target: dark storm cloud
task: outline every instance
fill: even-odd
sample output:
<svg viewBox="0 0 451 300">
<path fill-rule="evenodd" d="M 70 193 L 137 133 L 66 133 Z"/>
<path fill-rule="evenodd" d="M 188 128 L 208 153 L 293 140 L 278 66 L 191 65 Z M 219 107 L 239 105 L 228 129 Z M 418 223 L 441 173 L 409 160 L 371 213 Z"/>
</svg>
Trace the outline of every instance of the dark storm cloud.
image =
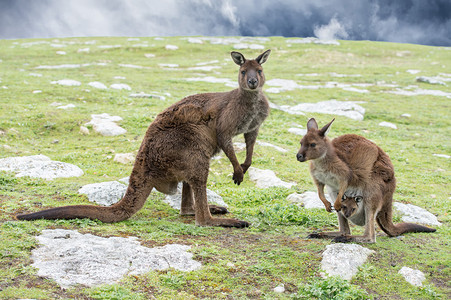
<svg viewBox="0 0 451 300">
<path fill-rule="evenodd" d="M 304 37 L 317 36 L 356 40 L 371 40 L 451 46 L 451 1 L 447 0 L 274 0 L 190 0 L 128 0 L 0 0 L 0 38 L 34 38 L 80 36 L 112 36 L 233 35 Z"/>
</svg>

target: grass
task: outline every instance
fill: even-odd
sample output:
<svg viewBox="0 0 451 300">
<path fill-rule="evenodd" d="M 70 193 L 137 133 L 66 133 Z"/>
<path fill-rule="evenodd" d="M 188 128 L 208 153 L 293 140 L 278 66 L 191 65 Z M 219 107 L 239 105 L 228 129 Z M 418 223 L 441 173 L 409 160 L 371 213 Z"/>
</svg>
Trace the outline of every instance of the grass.
<svg viewBox="0 0 451 300">
<path fill-rule="evenodd" d="M 414 82 L 416 76 L 435 76 L 449 72 L 451 61 L 450 48 L 363 41 L 342 41 L 340 46 L 290 43 L 290 39 L 271 37 L 264 47 L 273 50 L 265 66 L 266 79 L 288 79 L 304 85 L 320 85 L 330 81 L 345 83 L 369 83 L 369 93 L 364 94 L 338 89 L 296 90 L 267 95 L 272 102 L 281 105 L 337 99 L 363 102 L 366 113 L 363 122 L 337 116 L 330 134 L 331 138 L 348 133 L 359 134 L 374 141 L 389 154 L 394 164 L 398 183 L 395 200 L 422 207 L 437 215 L 442 224 L 434 234 L 409 234 L 401 238 L 389 238 L 378 230 L 377 244 L 363 245 L 376 252 L 349 283 L 335 278 L 320 279 L 321 253 L 330 242 L 305 238 L 311 231 L 337 228 L 336 217 L 320 209 L 308 211 L 287 202 L 289 193 L 315 190 L 307 165 L 295 161 L 300 138 L 288 132 L 288 128 L 306 124 L 309 117 L 315 117 L 320 125 L 329 122 L 334 116 L 322 114 L 297 116 L 274 110 L 261 128 L 259 139 L 287 149 L 287 154 L 257 144 L 252 166 L 275 171 L 282 180 L 298 183 L 291 189 L 278 188 L 258 189 L 248 178 L 239 186 L 233 185 L 231 164 L 224 158 L 212 161 L 208 187 L 220 194 L 229 205 L 232 217 L 243 219 L 253 223 L 247 230 L 195 227 L 193 217 L 183 217 L 162 201 L 163 195 L 153 192 L 143 209 L 127 221 L 111 224 L 87 220 L 18 222 L 13 219 L 16 213 L 69 204 L 87 204 L 87 198 L 76 191 L 85 184 L 119 179 L 129 175 L 132 166 L 113 162 L 114 153 L 137 152 L 148 125 L 164 108 L 190 94 L 230 90 L 226 85 L 200 82 L 189 82 L 184 79 L 203 75 L 234 79 L 238 70 L 229 55 L 233 45 L 189 44 L 186 38 L 168 37 L 162 39 L 142 38 L 138 41 L 125 38 L 69 38 L 56 40 L 0 40 L 0 158 L 40 154 L 79 166 L 85 173 L 82 177 L 48 180 L 15 177 L 12 173 L 0 172 L 0 298 L 69 299 L 191 299 L 203 298 L 218 299 L 446 299 L 451 297 L 450 223 L 451 219 L 451 161 L 431 154 L 451 154 L 450 98 L 435 96 L 405 96 L 388 93 L 392 88 L 377 83 L 395 84 L 402 88 L 411 86 L 450 93 L 451 87 Z M 35 238 L 42 230 L 51 228 L 71 229 L 100 236 L 137 236 L 143 245 L 151 247 L 174 243 L 191 244 L 194 258 L 204 264 L 200 270 L 187 273 L 175 270 L 151 271 L 143 275 L 126 277 L 118 283 L 91 288 L 83 287 L 61 289 L 54 281 L 36 276 L 38 271 L 31 266 L 31 250 L 39 246 Z M 82 135 L 79 127 L 90 120 L 90 115 L 103 112 L 123 117 L 121 124 L 128 132 L 122 136 L 104 137 L 94 133 Z M 97 80 L 108 86 L 114 83 L 128 83 L 133 91 L 165 95 L 166 99 L 129 97 L 130 91 L 108 89 L 102 91 L 87 85 Z M 403 265 L 422 270 L 428 278 L 422 288 L 413 287 L 397 273 Z M 217 60 L 220 68 L 210 72 L 187 69 L 197 64 Z M 82 86 L 68 87 L 49 83 L 61 79 L 79 80 Z M 40 69 L 43 65 L 54 66 L 63 64 L 82 64 L 78 68 Z M 62 110 L 50 105 L 55 102 L 76 105 L 72 110 Z M 377 126 L 382 120 L 397 124 L 398 130 Z M 260 51 L 242 50 L 246 57 L 256 58 Z M 286 292 L 277 295 L 272 289 L 283 283 Z M 332 77 L 332 73 L 361 75 L 357 77 Z M 165 50 L 165 44 L 178 45 L 177 51 Z M 140 69 L 120 66 L 120 64 L 132 64 L 144 67 Z M 178 64 L 179 68 L 164 68 L 160 64 Z M 409 69 L 422 70 L 418 75 L 407 73 Z M 122 45 L 115 48 L 101 48 L 100 45 Z M 362 228 L 353 226 L 353 233 L 362 233 Z M 64 44 L 63 49 L 54 48 L 51 44 Z M 238 152 L 239 161 L 244 160 L 244 153 Z M 66 55 L 55 54 L 57 50 L 65 51 Z M 400 215 L 395 215 L 394 221 L 400 222 Z M 411 114 L 410 118 L 400 117 L 405 113 Z M 89 47 L 89 52 L 78 51 Z M 146 53 L 156 56 L 148 59 Z"/>
</svg>

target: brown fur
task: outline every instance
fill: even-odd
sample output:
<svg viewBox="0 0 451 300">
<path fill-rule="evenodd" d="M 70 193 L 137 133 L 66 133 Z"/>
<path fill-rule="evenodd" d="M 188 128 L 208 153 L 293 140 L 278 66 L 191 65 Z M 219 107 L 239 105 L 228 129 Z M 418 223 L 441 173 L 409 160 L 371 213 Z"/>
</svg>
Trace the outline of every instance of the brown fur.
<svg viewBox="0 0 451 300">
<path fill-rule="evenodd" d="M 432 232 L 436 230 L 424 226 L 407 223 L 394 225 L 392 221 L 392 210 L 393 196 L 396 186 L 393 166 L 387 154 L 377 145 L 361 136 L 351 134 L 340 136 L 331 141 L 325 136 L 333 120 L 320 130 L 314 118 L 307 122 L 308 131 L 301 141 L 301 147 L 297 155 L 298 160 L 302 162 L 310 160 L 310 171 L 318 190 L 319 196 L 329 212 L 332 210 L 331 205 L 325 198 L 324 189 L 326 185 L 331 189 L 331 194 L 336 198 L 334 207 L 338 215 L 340 232 L 328 232 L 310 235 L 313 237 L 335 237 L 340 241 L 375 242 L 375 233 L 374 220 L 376 220 L 384 232 L 391 236 L 396 236 L 408 232 Z M 348 219 L 361 226 L 365 226 L 365 232 L 363 236 L 350 236 Z M 358 195 L 363 199 L 358 205 L 354 200 L 354 204 L 360 209 L 353 211 L 347 208 Z"/>
<path fill-rule="evenodd" d="M 82 205 L 61 207 L 28 214 L 17 215 L 19 220 L 89 218 L 109 222 L 118 222 L 129 218 L 141 208 L 153 188 L 168 195 L 176 192 L 178 182 L 183 182 L 181 215 L 195 215 L 196 225 L 207 226 L 248 227 L 249 223 L 235 219 L 213 218 L 210 213 L 224 213 L 228 211 L 224 208 L 208 205 L 206 194 L 206 187 L 211 156 L 212 157 L 222 149 L 232 163 L 234 182 L 239 185 L 243 180 L 244 174 L 251 165 L 253 150 L 260 126 L 269 113 L 268 101 L 262 90 L 265 80 L 262 65 L 268 58 L 270 51 L 269 49 L 254 60 L 246 60 L 242 54 L 237 52 L 231 53 L 233 59 L 240 67 L 238 78 L 239 88 L 229 92 L 200 94 L 189 96 L 174 104 L 158 115 L 148 128 L 136 158 L 125 196 L 117 203 L 109 207 Z M 233 149 L 232 137 L 239 134 L 244 134 L 246 145 L 246 157 L 244 163 L 240 165 Z"/>
</svg>

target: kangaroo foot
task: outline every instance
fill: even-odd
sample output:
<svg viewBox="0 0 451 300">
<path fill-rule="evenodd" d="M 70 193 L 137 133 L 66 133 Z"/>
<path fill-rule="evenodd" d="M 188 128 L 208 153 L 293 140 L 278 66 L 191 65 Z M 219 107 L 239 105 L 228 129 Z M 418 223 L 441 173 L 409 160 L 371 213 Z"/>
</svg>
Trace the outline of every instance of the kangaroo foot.
<svg viewBox="0 0 451 300">
<path fill-rule="evenodd" d="M 243 228 L 251 226 L 248 222 L 235 219 L 216 218 L 212 218 L 210 219 L 205 221 L 201 223 L 196 221 L 196 225 L 203 226 L 213 226 L 228 227 Z"/>
<path fill-rule="evenodd" d="M 340 243 L 348 243 L 353 241 L 353 238 L 351 236 L 347 236 L 343 235 L 342 236 L 338 236 L 333 239 L 333 242 Z"/>
<path fill-rule="evenodd" d="M 324 237 L 319 233 L 312 233 L 308 235 L 307 238 L 310 239 L 319 239 Z"/>
<path fill-rule="evenodd" d="M 223 207 L 215 205 L 209 205 L 209 209 L 211 214 L 224 214 L 228 213 L 228 211 L 226 207 Z"/>
</svg>

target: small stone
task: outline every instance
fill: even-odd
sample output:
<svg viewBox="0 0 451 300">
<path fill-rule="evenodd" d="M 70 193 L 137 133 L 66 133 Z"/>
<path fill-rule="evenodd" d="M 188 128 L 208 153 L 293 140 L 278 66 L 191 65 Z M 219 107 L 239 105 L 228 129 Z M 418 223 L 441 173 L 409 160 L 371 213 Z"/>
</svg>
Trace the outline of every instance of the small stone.
<svg viewBox="0 0 451 300">
<path fill-rule="evenodd" d="M 422 286 L 422 282 L 425 280 L 425 276 L 423 272 L 407 267 L 402 267 L 399 271 L 398 273 L 402 275 L 405 279 L 406 281 L 415 286 L 420 287 Z"/>
<path fill-rule="evenodd" d="M 174 45 L 166 45 L 165 48 L 167 50 L 178 50 L 179 48 L 178 46 Z"/>
<path fill-rule="evenodd" d="M 275 288 L 274 287 L 274 292 L 277 293 L 284 293 L 285 291 L 284 284 L 280 284 L 280 285 Z"/>
<path fill-rule="evenodd" d="M 386 121 L 379 123 L 379 126 L 392 128 L 393 129 L 397 129 L 397 126 L 395 124 L 388 122 L 384 122 Z"/>
<path fill-rule="evenodd" d="M 88 128 L 84 126 L 80 126 L 80 133 L 85 135 L 89 135 L 89 133 L 90 133 Z"/>
<path fill-rule="evenodd" d="M 125 84 L 114 84 L 110 85 L 110 88 L 120 90 L 131 90 L 131 87 L 129 85 Z"/>
<path fill-rule="evenodd" d="M 405 113 L 401 115 L 401 117 L 410 118 L 411 116 L 411 114 Z"/>
<path fill-rule="evenodd" d="M 250 167 L 248 171 L 250 179 L 255 182 L 257 187 L 260 188 L 265 188 L 278 186 L 279 187 L 291 188 L 292 186 L 296 185 L 295 183 L 285 182 L 278 178 L 272 170 L 262 170 L 254 167 Z"/>
<path fill-rule="evenodd" d="M 122 164 L 126 164 L 133 163 L 135 160 L 136 155 L 133 153 L 119 153 L 115 155 L 114 160 L 114 161 Z"/>
</svg>

